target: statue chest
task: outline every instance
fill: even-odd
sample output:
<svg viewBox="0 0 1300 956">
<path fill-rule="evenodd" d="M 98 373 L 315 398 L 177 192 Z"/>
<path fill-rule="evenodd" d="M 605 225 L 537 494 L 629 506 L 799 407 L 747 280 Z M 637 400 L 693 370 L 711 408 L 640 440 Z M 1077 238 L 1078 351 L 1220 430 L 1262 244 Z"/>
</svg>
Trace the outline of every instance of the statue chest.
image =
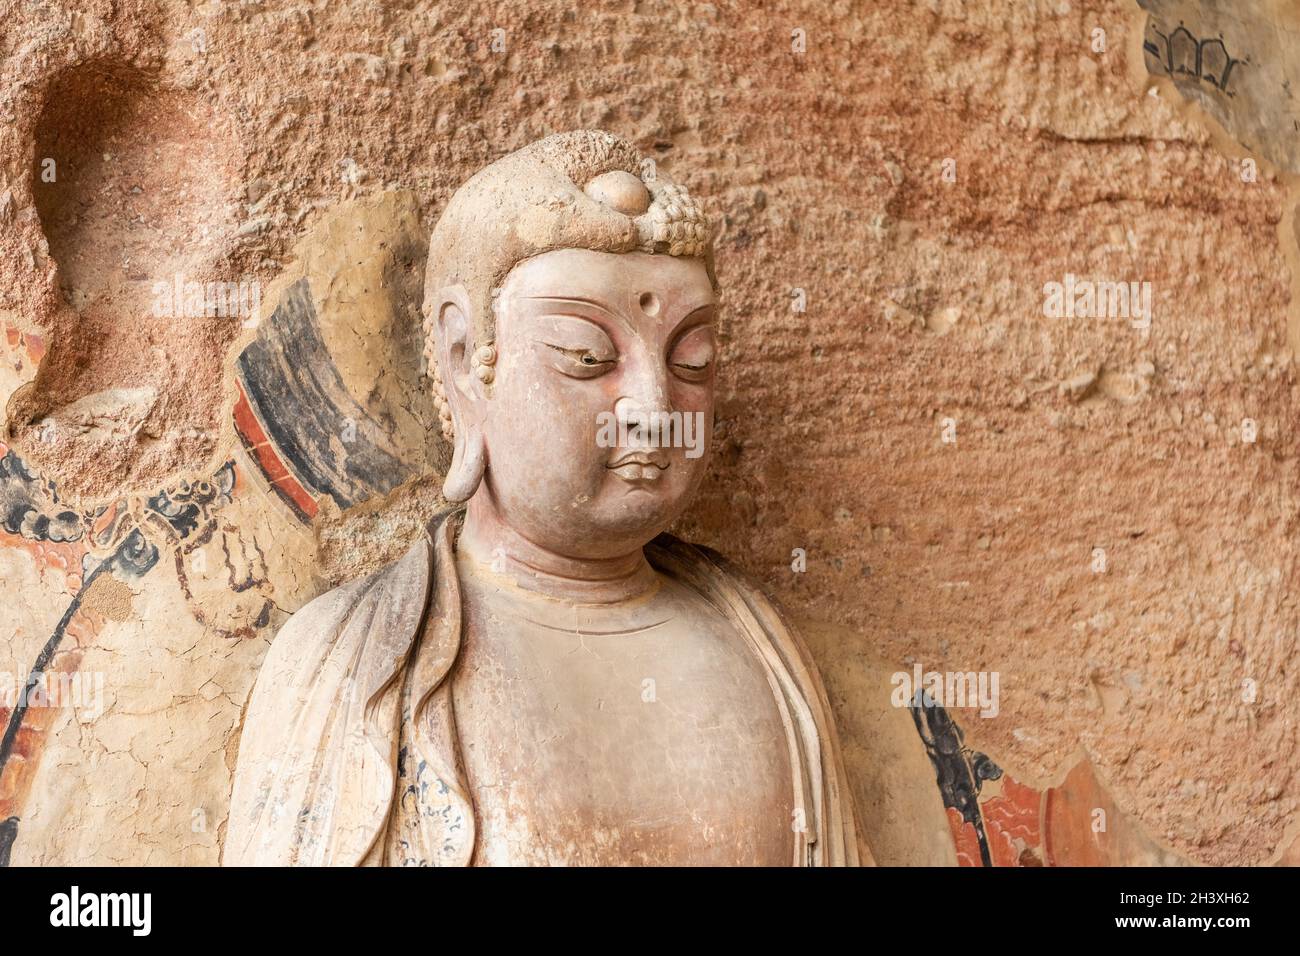
<svg viewBox="0 0 1300 956">
<path fill-rule="evenodd" d="M 654 596 L 631 607 L 579 607 L 482 592 L 467 594 L 462 647 L 452 680 L 458 741 L 475 805 L 477 836 L 474 863 L 492 865 L 741 864 L 790 865 L 794 856 L 792 762 L 783 720 L 767 676 L 742 633 L 694 593 L 667 581 Z"/>
</svg>

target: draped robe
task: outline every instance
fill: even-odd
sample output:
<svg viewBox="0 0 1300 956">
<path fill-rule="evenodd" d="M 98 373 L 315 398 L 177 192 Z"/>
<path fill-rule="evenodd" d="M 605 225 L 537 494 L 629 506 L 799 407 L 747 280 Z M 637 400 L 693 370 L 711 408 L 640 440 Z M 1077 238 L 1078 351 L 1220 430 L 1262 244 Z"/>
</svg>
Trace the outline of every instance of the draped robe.
<svg viewBox="0 0 1300 956">
<path fill-rule="evenodd" d="M 394 860 L 393 841 L 402 840 L 401 858 L 439 866 L 468 865 L 473 857 L 476 831 L 472 796 L 458 750 L 451 677 L 461 642 L 461 602 L 453 540 L 460 513 L 446 515 L 398 561 L 368 576 L 326 592 L 293 615 L 279 631 L 263 663 L 244 718 L 223 859 L 223 865 L 381 865 Z M 807 650 L 769 601 L 715 553 L 663 534 L 645 550 L 653 568 L 695 589 L 733 623 L 761 663 L 781 716 L 791 757 L 795 837 L 794 865 L 858 865 L 872 861 L 857 832 L 849 789 L 826 694 Z M 412 752 L 398 754 L 401 739 Z"/>
</svg>

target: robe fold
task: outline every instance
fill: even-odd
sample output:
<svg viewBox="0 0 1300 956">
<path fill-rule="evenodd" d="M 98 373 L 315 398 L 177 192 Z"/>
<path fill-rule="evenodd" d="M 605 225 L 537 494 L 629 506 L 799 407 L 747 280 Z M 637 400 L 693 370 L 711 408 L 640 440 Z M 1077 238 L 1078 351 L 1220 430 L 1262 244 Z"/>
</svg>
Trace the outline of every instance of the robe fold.
<svg viewBox="0 0 1300 956">
<path fill-rule="evenodd" d="M 381 865 L 398 861 L 447 866 L 468 865 L 474 855 L 475 813 L 457 742 L 451 676 L 461 642 L 461 599 L 453 547 L 459 511 L 446 516 L 399 560 L 373 574 L 325 593 L 296 612 L 279 631 L 264 661 L 244 718 L 222 865 Z M 782 718 L 791 755 L 795 840 L 794 865 L 855 865 L 872 862 L 855 826 L 852 802 L 826 694 L 808 651 L 768 600 L 715 553 L 663 534 L 645 550 L 654 569 L 695 589 L 737 627 L 762 665 Z"/>
</svg>

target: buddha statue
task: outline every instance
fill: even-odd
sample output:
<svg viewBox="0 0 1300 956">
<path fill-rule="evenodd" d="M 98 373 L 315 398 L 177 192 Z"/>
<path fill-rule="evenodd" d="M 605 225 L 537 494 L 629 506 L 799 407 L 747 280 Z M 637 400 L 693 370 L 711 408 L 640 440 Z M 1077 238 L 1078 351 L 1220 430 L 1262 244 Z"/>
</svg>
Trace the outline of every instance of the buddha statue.
<svg viewBox="0 0 1300 956">
<path fill-rule="evenodd" d="M 487 166 L 455 192 L 431 235 L 423 311 L 428 374 L 454 455 L 445 477 L 444 497 L 454 504 L 399 561 L 326 593 L 296 612 L 279 631 L 262 666 L 243 724 L 224 854 L 225 865 L 855 865 L 871 861 L 859 838 L 828 701 L 810 655 L 767 598 L 718 555 L 663 533 L 685 508 L 706 471 L 713 418 L 718 295 L 708 222 L 686 190 L 647 170 L 633 145 L 605 132 L 581 131 L 550 136 Z"/>
</svg>

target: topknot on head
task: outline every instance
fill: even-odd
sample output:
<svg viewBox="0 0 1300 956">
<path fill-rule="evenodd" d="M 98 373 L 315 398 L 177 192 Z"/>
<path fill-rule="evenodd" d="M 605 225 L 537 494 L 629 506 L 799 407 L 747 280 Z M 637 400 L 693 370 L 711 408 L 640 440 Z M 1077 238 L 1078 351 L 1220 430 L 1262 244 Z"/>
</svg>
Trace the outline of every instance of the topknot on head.
<svg viewBox="0 0 1300 956">
<path fill-rule="evenodd" d="M 512 268 L 525 259 L 564 247 L 619 253 L 634 251 L 705 258 L 712 277 L 711 229 L 700 205 L 626 140 L 603 130 L 581 130 L 552 135 L 501 158 L 478 172 L 456 191 L 441 215 L 431 237 L 426 279 L 426 297 L 450 285 L 464 286 L 475 312 L 474 321 L 481 345 L 492 341 L 491 295 Z"/>
</svg>

